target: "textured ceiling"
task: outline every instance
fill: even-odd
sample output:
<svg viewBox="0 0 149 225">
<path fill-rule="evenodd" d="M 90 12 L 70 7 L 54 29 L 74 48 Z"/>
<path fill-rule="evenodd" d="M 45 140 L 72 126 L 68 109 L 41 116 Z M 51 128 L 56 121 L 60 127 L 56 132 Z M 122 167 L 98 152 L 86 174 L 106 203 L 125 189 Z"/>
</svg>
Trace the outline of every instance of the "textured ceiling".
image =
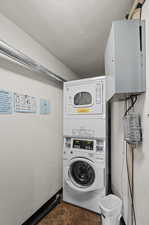
<svg viewBox="0 0 149 225">
<path fill-rule="evenodd" d="M 57 0 L 0 0 L 0 11 L 40 43 L 76 73 L 82 76 L 102 75 L 104 72 L 104 51 L 106 42 L 110 28 L 112 20 L 123 19 L 131 7 L 133 0 Z"/>
</svg>

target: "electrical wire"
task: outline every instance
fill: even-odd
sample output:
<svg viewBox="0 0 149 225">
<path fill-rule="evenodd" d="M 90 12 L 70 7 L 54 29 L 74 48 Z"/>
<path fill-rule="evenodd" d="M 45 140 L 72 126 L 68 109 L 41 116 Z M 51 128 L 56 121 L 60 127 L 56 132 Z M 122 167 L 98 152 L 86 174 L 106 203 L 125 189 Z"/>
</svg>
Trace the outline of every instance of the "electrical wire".
<svg viewBox="0 0 149 225">
<path fill-rule="evenodd" d="M 128 145 L 126 142 L 126 158 L 127 172 L 128 179 L 129 189 L 131 199 L 132 205 L 132 213 L 133 211 L 132 220 L 132 225 L 133 225 L 133 216 L 134 218 L 135 225 L 137 225 L 136 216 L 134 202 L 134 190 L 133 185 L 134 175 L 132 174 L 132 189 L 131 187 L 131 183 L 129 170 L 128 159 Z M 134 158 L 132 155 L 132 172 L 133 174 L 134 172 L 133 166 L 134 167 L 133 165 L 134 163 Z M 133 153 L 133 150 L 132 151 Z"/>
<path fill-rule="evenodd" d="M 124 154 L 125 154 L 124 150 L 124 146 L 125 142 L 123 142 L 123 148 L 122 157 L 122 161 L 121 174 L 121 189 L 122 201 L 123 199 L 123 194 L 124 196 L 123 189 L 123 179 L 124 165 L 125 158 Z"/>
<path fill-rule="evenodd" d="M 140 8 L 140 22 L 142 19 L 142 8 L 143 4 Z"/>
<path fill-rule="evenodd" d="M 145 5 L 146 0 L 143 1 L 145 2 L 141 3 L 138 3 L 137 8 L 140 8 L 140 13 L 139 17 L 141 18 L 139 18 L 141 22 L 142 18 L 142 10 L 144 3 Z"/>
<path fill-rule="evenodd" d="M 135 211 L 134 198 L 134 149 L 132 146 L 131 150 L 132 156 L 131 155 L 132 159 L 132 202 L 134 214 L 134 219 L 135 225 L 136 225 L 136 215 Z"/>
<path fill-rule="evenodd" d="M 133 217 L 134 219 L 135 225 L 137 225 L 136 216 L 134 202 L 134 152 L 133 148 L 131 148 L 132 154 L 132 181 L 131 183 L 129 170 L 128 159 L 128 145 L 126 142 L 126 160 L 127 172 L 128 182 L 130 195 L 131 199 L 132 207 L 132 225 L 133 225 Z M 125 100 L 126 108 L 126 112 L 125 110 L 124 116 L 127 116 L 128 112 L 132 109 L 137 101 L 137 95 L 133 96 L 131 96 Z M 128 108 L 127 110 L 127 103 L 129 99 L 131 100 L 131 104 Z M 131 184 L 132 182 L 132 186 L 131 188 Z"/>
<path fill-rule="evenodd" d="M 126 102 L 129 98 L 130 99 L 132 103 L 125 112 L 124 114 L 124 118 L 128 113 L 134 106 L 137 101 L 137 95 L 132 96 L 134 95 L 130 96 L 130 97 L 126 99 Z M 133 99 L 134 98 L 136 99 Z"/>
<path fill-rule="evenodd" d="M 122 157 L 122 161 L 121 174 L 121 189 L 122 201 L 123 199 L 123 193 L 124 195 L 123 190 L 123 174 L 124 170 L 125 158 L 125 141 L 123 141 L 123 148 Z M 126 112 L 127 108 L 127 105 L 125 100 L 125 106 L 124 107 Z M 124 137 L 123 138 L 124 140 Z"/>
</svg>

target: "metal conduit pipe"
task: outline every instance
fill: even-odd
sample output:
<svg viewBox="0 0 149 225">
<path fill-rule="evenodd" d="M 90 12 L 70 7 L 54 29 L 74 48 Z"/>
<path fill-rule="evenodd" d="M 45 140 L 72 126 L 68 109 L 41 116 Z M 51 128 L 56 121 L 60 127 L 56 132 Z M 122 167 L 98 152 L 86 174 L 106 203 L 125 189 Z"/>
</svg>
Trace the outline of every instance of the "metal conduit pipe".
<svg viewBox="0 0 149 225">
<path fill-rule="evenodd" d="M 28 69 L 32 71 L 46 74 L 52 78 L 53 79 L 59 82 L 62 82 L 67 81 L 61 77 L 61 76 L 54 73 L 42 65 L 37 62 L 20 51 L 14 48 L 4 41 L 0 39 L 0 54 L 6 56 L 15 62 Z"/>
<path fill-rule="evenodd" d="M 142 4 L 143 5 L 145 1 L 146 0 L 135 0 L 129 14 L 128 19 L 133 19 L 133 14 L 134 16 L 135 11 L 137 8 L 138 4 Z"/>
</svg>

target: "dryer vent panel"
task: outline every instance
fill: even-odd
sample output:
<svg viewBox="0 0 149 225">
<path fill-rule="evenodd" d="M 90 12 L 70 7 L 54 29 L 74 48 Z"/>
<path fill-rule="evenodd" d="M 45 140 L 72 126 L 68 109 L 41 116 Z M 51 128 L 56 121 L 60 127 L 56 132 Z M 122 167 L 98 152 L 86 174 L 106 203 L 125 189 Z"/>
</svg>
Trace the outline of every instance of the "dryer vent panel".
<svg viewBox="0 0 149 225">
<path fill-rule="evenodd" d="M 111 30 L 107 44 L 105 55 L 105 70 L 107 77 L 107 91 L 106 95 L 107 100 L 111 99 L 113 96 L 119 99 L 123 98 L 132 94 L 135 94 L 145 92 L 145 22 L 137 20 L 124 20 L 120 21 L 113 21 Z"/>
</svg>

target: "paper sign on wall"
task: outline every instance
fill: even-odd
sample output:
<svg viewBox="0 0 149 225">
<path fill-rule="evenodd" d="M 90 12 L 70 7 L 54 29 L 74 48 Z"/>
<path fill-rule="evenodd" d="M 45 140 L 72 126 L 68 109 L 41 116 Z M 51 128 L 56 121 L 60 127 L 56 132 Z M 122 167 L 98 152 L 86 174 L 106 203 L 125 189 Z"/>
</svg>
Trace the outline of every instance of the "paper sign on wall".
<svg viewBox="0 0 149 225">
<path fill-rule="evenodd" d="M 10 92 L 8 92 L 4 90 L 0 90 L 0 114 L 12 114 L 12 93 Z"/>
<path fill-rule="evenodd" d="M 50 105 L 48 100 L 46 99 L 40 99 L 40 114 L 49 114 L 50 112 Z"/>
<path fill-rule="evenodd" d="M 36 102 L 36 98 L 31 96 L 19 94 L 18 93 L 14 93 L 14 108 L 15 112 L 31 113 L 36 113 L 37 109 Z"/>
</svg>

